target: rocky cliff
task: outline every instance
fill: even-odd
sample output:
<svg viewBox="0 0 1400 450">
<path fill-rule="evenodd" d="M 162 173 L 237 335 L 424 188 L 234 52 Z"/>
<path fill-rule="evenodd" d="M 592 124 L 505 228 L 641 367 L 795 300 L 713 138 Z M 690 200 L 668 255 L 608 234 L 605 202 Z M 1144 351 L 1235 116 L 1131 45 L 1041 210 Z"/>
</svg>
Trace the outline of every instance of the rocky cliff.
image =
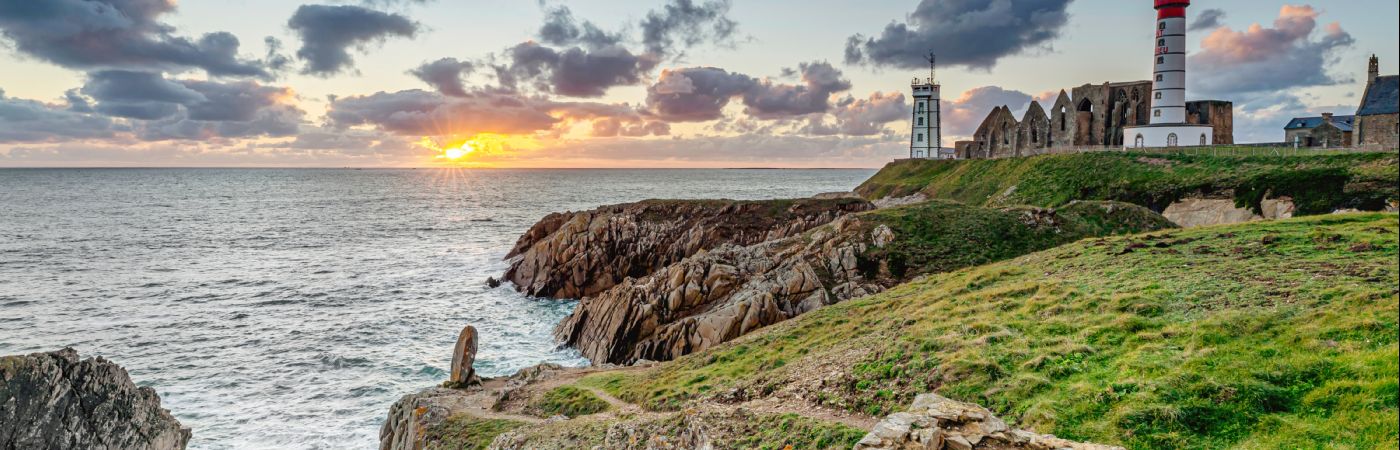
<svg viewBox="0 0 1400 450">
<path fill-rule="evenodd" d="M 1013 429 L 987 409 L 977 405 L 959 402 L 934 394 L 918 395 L 909 410 L 890 415 L 878 424 L 855 446 L 855 450 L 971 450 L 975 449 L 1018 450 L 1124 450 L 1120 447 L 1074 442 L 1047 435 L 1042 435 L 1023 430 Z"/>
<path fill-rule="evenodd" d="M 591 211 L 551 214 L 540 221 L 521 237 L 507 257 L 512 262 L 504 278 L 528 295 L 555 298 L 579 298 L 599 293 L 631 277 L 641 277 L 702 251 L 717 248 L 725 244 L 750 245 L 794 235 L 830 222 L 843 215 L 874 209 L 868 201 L 852 198 L 758 201 L 701 200 L 687 201 L 654 200 L 602 207 Z"/>
<path fill-rule="evenodd" d="M 164 450 L 185 448 L 192 434 L 162 407 L 154 389 L 136 386 L 123 368 L 99 357 L 80 360 L 77 352 L 72 349 L 0 358 L 0 449 L 135 449 Z"/>
<path fill-rule="evenodd" d="M 1170 222 L 1141 207 L 1115 203 L 1078 203 L 1059 210 L 1033 208 L 983 209 L 944 200 L 841 217 L 832 223 L 798 235 L 748 246 L 729 244 L 696 254 L 646 276 L 626 279 L 613 288 L 582 300 L 578 308 L 555 328 L 555 336 L 563 343 L 577 348 L 593 362 L 626 364 L 641 360 L 668 360 L 713 346 L 826 305 L 878 292 L 921 274 L 947 271 L 1017 256 L 1086 237 L 1171 227 Z"/>
</svg>

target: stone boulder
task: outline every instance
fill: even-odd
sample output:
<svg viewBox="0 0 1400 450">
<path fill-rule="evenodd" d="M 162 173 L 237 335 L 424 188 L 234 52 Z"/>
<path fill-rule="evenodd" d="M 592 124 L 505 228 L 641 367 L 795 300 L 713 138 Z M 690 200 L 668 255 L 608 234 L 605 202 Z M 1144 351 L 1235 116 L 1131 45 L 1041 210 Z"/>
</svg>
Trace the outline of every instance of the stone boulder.
<svg viewBox="0 0 1400 450">
<path fill-rule="evenodd" d="M 710 200 L 655 200 L 601 207 L 591 211 L 550 214 L 521 236 L 507 258 L 511 264 L 503 278 L 528 295 L 553 298 L 580 298 L 597 294 L 619 284 L 629 277 L 641 277 L 700 252 L 729 244 L 745 246 L 795 235 L 828 223 L 844 215 L 873 209 L 874 205 L 861 199 L 844 198 L 752 201 Z"/>
<path fill-rule="evenodd" d="M 473 369 L 474 359 L 478 349 L 478 334 L 475 328 L 467 325 L 460 333 L 453 354 L 450 376 L 448 383 L 457 386 L 464 386 L 478 383 L 480 382 Z"/>
<path fill-rule="evenodd" d="M 1120 447 L 1074 442 L 1055 437 L 1011 428 L 988 410 L 977 405 L 959 402 L 934 394 L 924 394 L 917 397 L 908 411 L 891 414 L 879 423 L 855 446 L 855 450 L 971 450 L 977 449 L 998 450 L 1123 450 Z"/>
<path fill-rule="evenodd" d="M 0 357 L 0 449 L 112 449 L 158 450 L 185 449 L 192 433 L 160 405 L 160 400 L 153 388 L 136 386 L 123 368 L 100 357 L 81 360 L 75 350 L 67 348 L 60 351 Z"/>
</svg>

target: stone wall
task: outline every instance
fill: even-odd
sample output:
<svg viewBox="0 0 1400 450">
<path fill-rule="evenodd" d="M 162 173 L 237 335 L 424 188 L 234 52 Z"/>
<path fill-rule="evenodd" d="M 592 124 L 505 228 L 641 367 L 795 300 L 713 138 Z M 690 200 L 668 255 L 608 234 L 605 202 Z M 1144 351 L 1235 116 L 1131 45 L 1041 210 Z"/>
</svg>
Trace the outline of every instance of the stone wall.
<svg viewBox="0 0 1400 450">
<path fill-rule="evenodd" d="M 1213 144 L 1218 145 L 1234 145 L 1233 132 L 1233 102 L 1214 100 L 1203 100 L 1187 102 L 1187 119 L 1189 124 L 1210 125 L 1213 129 Z"/>
<path fill-rule="evenodd" d="M 1357 137 L 1359 145 L 1393 148 L 1400 147 L 1400 137 L 1397 133 L 1397 123 L 1400 123 L 1400 115 L 1394 114 L 1386 114 L 1382 115 L 1358 116 L 1356 127 L 1359 133 Z"/>
</svg>

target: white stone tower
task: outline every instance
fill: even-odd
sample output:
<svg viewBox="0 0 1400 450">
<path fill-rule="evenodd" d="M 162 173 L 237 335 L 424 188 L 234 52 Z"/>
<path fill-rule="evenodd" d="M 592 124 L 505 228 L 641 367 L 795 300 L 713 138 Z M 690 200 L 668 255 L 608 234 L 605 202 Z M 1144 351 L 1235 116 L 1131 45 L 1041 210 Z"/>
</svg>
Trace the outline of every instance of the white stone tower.
<svg viewBox="0 0 1400 450">
<path fill-rule="evenodd" d="M 914 79 L 912 83 L 912 90 L 914 101 L 911 122 L 912 128 L 910 150 L 910 158 L 926 158 L 931 159 L 943 157 L 941 153 L 941 137 L 940 122 L 941 118 L 940 95 L 941 86 L 936 82 L 936 63 L 934 55 L 930 54 L 927 58 L 930 65 L 930 76 L 927 80 Z"/>
<path fill-rule="evenodd" d="M 1153 91 L 1151 101 L 1150 125 L 1124 128 L 1124 146 L 1129 147 L 1166 147 L 1208 145 L 1213 144 L 1213 130 L 1211 126 L 1187 124 L 1186 99 L 1186 10 L 1190 5 L 1190 0 L 1153 0 L 1158 16 L 1155 37 Z"/>
</svg>

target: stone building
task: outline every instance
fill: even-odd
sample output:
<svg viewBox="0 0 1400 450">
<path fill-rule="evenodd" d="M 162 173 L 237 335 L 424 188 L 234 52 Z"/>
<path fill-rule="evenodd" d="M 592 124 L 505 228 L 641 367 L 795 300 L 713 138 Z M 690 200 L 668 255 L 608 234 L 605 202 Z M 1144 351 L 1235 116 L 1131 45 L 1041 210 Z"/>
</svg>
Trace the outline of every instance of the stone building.
<svg viewBox="0 0 1400 450">
<path fill-rule="evenodd" d="M 1335 116 L 1330 113 L 1325 113 L 1318 117 L 1293 118 L 1285 127 L 1285 142 L 1300 147 L 1318 147 L 1323 148 L 1352 147 L 1355 116 Z"/>
<path fill-rule="evenodd" d="M 961 159 L 977 159 L 1028 156 L 1044 153 L 1051 150 L 1090 147 L 1123 148 L 1124 127 L 1148 125 L 1151 106 L 1152 81 L 1087 84 L 1067 91 L 1062 90 L 1048 112 L 1035 100 L 1019 121 L 1007 106 L 995 107 L 973 134 L 973 140 L 955 142 L 956 156 Z M 1207 100 L 1187 102 L 1187 121 L 1191 124 L 1212 126 L 1215 144 L 1233 144 L 1233 104 L 1227 101 Z"/>
<path fill-rule="evenodd" d="M 1387 76 L 1379 76 L 1379 60 L 1374 54 L 1369 61 L 1367 85 L 1363 95 L 1363 100 L 1356 114 L 1355 133 L 1355 143 L 1359 145 L 1395 148 L 1400 145 L 1400 78 L 1395 75 Z"/>
</svg>

